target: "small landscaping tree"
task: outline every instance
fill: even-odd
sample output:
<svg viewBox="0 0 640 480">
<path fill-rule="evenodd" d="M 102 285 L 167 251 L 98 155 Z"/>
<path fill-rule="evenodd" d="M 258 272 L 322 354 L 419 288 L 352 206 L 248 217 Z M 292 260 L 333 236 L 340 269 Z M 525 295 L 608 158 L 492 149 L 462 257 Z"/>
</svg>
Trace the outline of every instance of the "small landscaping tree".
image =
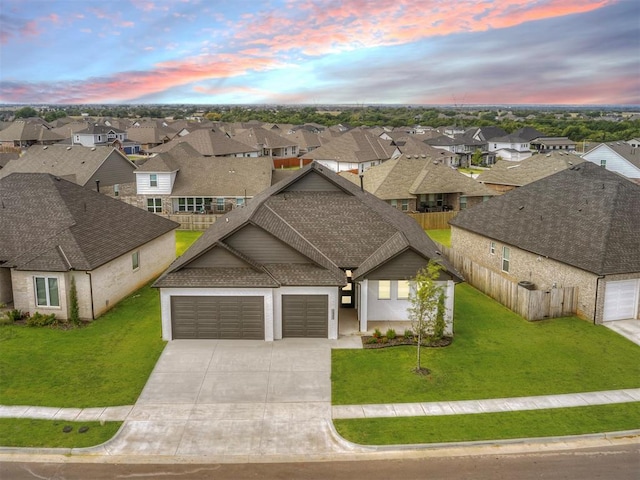
<svg viewBox="0 0 640 480">
<path fill-rule="evenodd" d="M 416 372 L 421 374 L 429 371 L 421 367 L 421 349 L 423 338 L 429 336 L 432 340 L 438 335 L 443 336 L 444 326 L 439 326 L 438 317 L 442 317 L 442 322 L 444 322 L 444 314 L 438 315 L 441 310 L 439 307 L 440 303 L 444 304 L 444 299 L 441 301 L 444 296 L 443 289 L 437 282 L 442 269 L 441 265 L 431 260 L 429 264 L 418 272 L 412 282 L 414 287 L 410 293 L 409 298 L 408 316 L 412 322 L 412 326 L 417 339 L 417 361 Z"/>
<path fill-rule="evenodd" d="M 79 314 L 79 306 L 78 302 L 77 289 L 74 277 L 72 275 L 71 279 L 69 297 L 70 310 L 69 315 L 69 319 L 73 325 L 79 325 L 80 321 Z"/>
</svg>

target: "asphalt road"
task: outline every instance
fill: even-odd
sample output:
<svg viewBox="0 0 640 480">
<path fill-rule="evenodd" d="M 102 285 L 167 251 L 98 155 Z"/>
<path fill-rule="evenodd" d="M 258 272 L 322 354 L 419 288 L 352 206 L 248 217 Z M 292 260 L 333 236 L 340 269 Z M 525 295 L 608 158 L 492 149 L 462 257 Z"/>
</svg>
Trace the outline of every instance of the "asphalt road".
<svg viewBox="0 0 640 480">
<path fill-rule="evenodd" d="M 329 479 L 342 480 L 434 479 L 443 480 L 465 479 L 482 480 L 577 479 L 640 480 L 640 444 L 540 453 L 393 460 L 302 463 L 244 464 L 214 464 L 206 465 L 184 464 L 110 464 L 88 463 L 42 463 L 6 462 L 0 464 L 0 479 L 5 480 L 40 479 L 72 480 L 161 479 L 191 480 L 196 479 L 229 480 L 244 479 L 273 479 L 302 480 Z"/>
</svg>

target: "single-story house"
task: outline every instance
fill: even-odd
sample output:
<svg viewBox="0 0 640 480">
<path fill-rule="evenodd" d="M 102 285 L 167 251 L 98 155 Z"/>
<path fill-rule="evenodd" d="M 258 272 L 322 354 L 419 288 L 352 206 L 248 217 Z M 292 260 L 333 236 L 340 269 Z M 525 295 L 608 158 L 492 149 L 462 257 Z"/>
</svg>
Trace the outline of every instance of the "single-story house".
<svg viewBox="0 0 640 480">
<path fill-rule="evenodd" d="M 639 319 L 640 278 L 640 186 L 621 176 L 589 162 L 584 162 L 509 192 L 460 213 L 451 222 L 451 241 L 453 250 L 464 254 L 465 259 L 482 266 L 516 283 L 524 281 L 538 290 L 551 291 L 556 288 L 577 287 L 577 315 L 598 323 L 621 319 Z"/>
<path fill-rule="evenodd" d="M 556 152 L 558 151 L 546 154 L 535 154 L 526 159 L 519 162 L 514 162 L 506 160 L 500 160 L 489 169 L 482 172 L 477 176 L 477 181 L 482 183 L 492 190 L 499 194 L 504 193 L 511 190 L 536 181 L 570 167 L 585 162 L 582 158 L 576 154 L 567 152 Z"/>
<path fill-rule="evenodd" d="M 216 221 L 153 285 L 160 289 L 163 338 L 167 340 L 202 338 L 262 339 L 269 341 L 290 337 L 314 337 L 336 339 L 344 312 L 356 309 L 360 331 L 367 331 L 374 322 L 406 322 L 410 279 L 433 258 L 444 266 L 439 280 L 445 289 L 447 332 L 452 334 L 454 283 L 460 277 L 437 250 L 435 245 L 415 221 L 317 162 L 313 162 L 256 196 L 243 208 L 234 210 Z"/>
<path fill-rule="evenodd" d="M 0 301 L 24 312 L 48 314 L 54 313 L 58 319 L 69 319 L 71 281 L 75 280 L 80 319 L 94 319 L 112 307 L 119 301 L 158 276 L 175 258 L 175 230 L 179 224 L 49 174 L 27 173 L 15 173 L 0 179 L 0 290 Z"/>
</svg>

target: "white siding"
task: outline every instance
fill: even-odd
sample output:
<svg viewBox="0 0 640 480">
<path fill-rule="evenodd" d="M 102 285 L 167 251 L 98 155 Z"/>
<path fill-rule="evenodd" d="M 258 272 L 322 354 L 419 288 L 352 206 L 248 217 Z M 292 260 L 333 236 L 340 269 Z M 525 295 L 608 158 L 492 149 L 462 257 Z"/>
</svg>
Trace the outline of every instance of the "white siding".
<svg viewBox="0 0 640 480">
<path fill-rule="evenodd" d="M 360 164 L 356 162 L 345 162 L 333 160 L 317 160 L 318 163 L 325 166 L 335 172 L 339 172 L 344 171 L 358 169 Z"/>
<path fill-rule="evenodd" d="M 176 172 L 168 172 L 156 173 L 157 177 L 157 187 L 150 187 L 150 175 L 154 172 L 135 172 L 136 178 L 136 193 L 139 195 L 167 195 L 171 194 L 172 189 L 176 174 Z"/>
<path fill-rule="evenodd" d="M 606 145 L 600 145 L 584 155 L 583 156 L 584 159 L 600 166 L 602 159 L 606 161 L 606 169 L 623 175 L 628 178 L 640 178 L 640 169 L 636 167 L 626 160 L 613 150 Z"/>
</svg>

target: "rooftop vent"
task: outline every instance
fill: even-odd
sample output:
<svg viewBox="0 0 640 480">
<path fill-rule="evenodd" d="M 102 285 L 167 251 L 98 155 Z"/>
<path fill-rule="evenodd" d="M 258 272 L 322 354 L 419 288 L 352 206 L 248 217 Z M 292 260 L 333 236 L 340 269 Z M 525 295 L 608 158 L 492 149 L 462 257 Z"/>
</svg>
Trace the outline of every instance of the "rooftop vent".
<svg viewBox="0 0 640 480">
<path fill-rule="evenodd" d="M 44 150 L 48 149 L 48 146 L 44 146 L 43 149 Z"/>
<path fill-rule="evenodd" d="M 91 150 L 91 151 L 95 151 L 96 149 L 96 147 L 92 147 Z"/>
<path fill-rule="evenodd" d="M 71 150 L 72 147 L 71 146 L 67 146 L 66 149 L 67 150 Z"/>
</svg>

